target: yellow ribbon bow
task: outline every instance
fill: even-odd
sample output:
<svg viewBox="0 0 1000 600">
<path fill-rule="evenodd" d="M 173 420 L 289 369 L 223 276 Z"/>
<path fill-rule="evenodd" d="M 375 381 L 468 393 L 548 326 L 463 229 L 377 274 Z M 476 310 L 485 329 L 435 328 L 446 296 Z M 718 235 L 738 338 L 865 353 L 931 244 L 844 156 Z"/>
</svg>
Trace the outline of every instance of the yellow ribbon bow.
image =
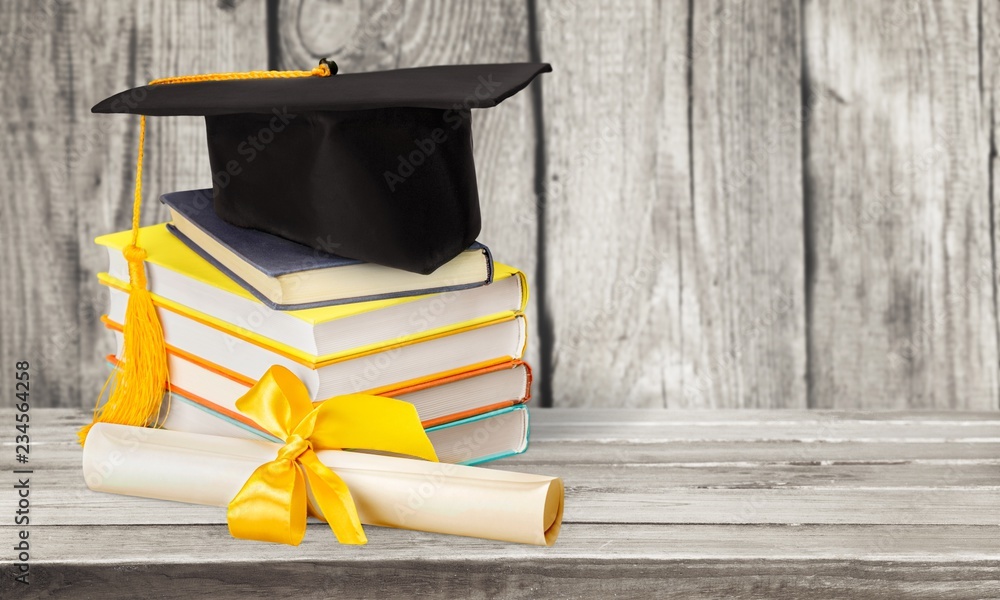
<svg viewBox="0 0 1000 600">
<path fill-rule="evenodd" d="M 235 403 L 237 408 L 273 435 L 286 442 L 275 459 L 257 468 L 228 506 L 227 519 L 231 535 L 238 538 L 298 545 L 304 537 L 309 496 L 342 544 L 365 544 L 367 540 L 349 489 L 340 477 L 319 461 L 316 451 L 331 449 L 362 449 L 408 455 L 437 462 L 436 454 L 421 424 L 415 408 L 406 402 L 378 396 L 355 394 L 334 397 L 314 406 L 304 384 L 286 368 L 277 365 L 271 367 L 256 385 Z"/>
</svg>

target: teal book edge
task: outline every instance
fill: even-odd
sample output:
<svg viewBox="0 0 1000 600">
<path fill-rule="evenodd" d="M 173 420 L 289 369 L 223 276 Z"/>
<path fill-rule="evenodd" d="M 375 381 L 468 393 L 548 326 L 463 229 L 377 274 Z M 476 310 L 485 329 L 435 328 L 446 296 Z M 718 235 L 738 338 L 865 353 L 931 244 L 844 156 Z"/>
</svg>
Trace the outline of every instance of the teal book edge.
<svg viewBox="0 0 1000 600">
<path fill-rule="evenodd" d="M 476 465 L 520 454 L 527 450 L 530 437 L 530 415 L 525 404 L 519 404 L 481 414 L 428 428 L 425 430 L 428 432 L 439 430 L 480 421 L 492 417 L 497 416 L 519 410 L 524 411 L 525 421 L 525 441 L 519 449 L 497 453 L 483 457 L 458 463 L 463 465 L 470 466 Z"/>
<path fill-rule="evenodd" d="M 472 423 L 518 410 L 525 411 L 525 441 L 519 449 L 492 454 L 456 464 L 471 466 L 493 461 L 523 453 L 528 449 L 530 434 L 530 414 L 524 404 L 520 404 L 443 424 L 425 429 L 429 432 Z M 171 392 L 171 401 L 179 401 L 194 407 L 203 412 L 253 434 L 261 439 L 280 444 L 282 440 L 256 429 L 242 422 L 212 410 L 177 393 Z"/>
</svg>

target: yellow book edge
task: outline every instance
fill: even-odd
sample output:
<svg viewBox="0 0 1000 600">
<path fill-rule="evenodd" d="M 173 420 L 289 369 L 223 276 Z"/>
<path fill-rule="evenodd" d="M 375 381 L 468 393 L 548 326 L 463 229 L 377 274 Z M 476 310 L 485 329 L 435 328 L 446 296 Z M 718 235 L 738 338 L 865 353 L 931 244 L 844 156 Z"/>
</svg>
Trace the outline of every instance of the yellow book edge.
<svg viewBox="0 0 1000 600">
<path fill-rule="evenodd" d="M 271 351 L 313 369 L 350 359 L 357 358 L 421 342 L 427 341 L 524 317 L 520 311 L 507 311 L 463 322 L 459 324 L 440 327 L 422 332 L 400 336 L 394 340 L 374 343 L 331 354 L 320 356 L 312 355 L 290 346 L 245 329 L 236 327 L 219 319 L 199 312 L 151 293 L 155 306 L 217 330 L 241 340 Z M 102 272 L 98 277 L 102 284 L 124 291 L 128 291 L 128 285 Z M 122 324 L 115 322 L 105 315 L 102 319 L 110 328 L 121 330 Z"/>
<path fill-rule="evenodd" d="M 174 272 L 204 284 L 251 301 L 270 311 L 260 300 L 182 242 L 168 230 L 165 223 L 140 228 L 140 235 L 148 255 L 145 262 Z M 415 296 L 384 299 L 314 308 L 291 310 L 283 312 L 313 325 L 418 300 L 435 294 L 422 294 Z M 521 293 L 521 312 L 525 310 L 529 295 L 526 277 L 519 269 L 495 261 L 493 283 L 512 276 L 519 276 Z M 94 240 L 97 245 L 120 251 L 129 243 L 131 231 L 125 231 L 99 236 Z"/>
<path fill-rule="evenodd" d="M 474 367 L 491 365 L 521 359 L 527 349 L 527 338 L 525 334 L 523 342 L 515 356 L 505 356 L 490 360 L 446 371 L 429 378 L 418 378 L 404 382 L 391 384 L 392 388 L 403 386 L 415 385 L 423 380 L 452 375 Z M 189 361 L 203 366 L 210 365 L 213 370 L 235 381 L 251 381 L 244 376 L 215 363 L 169 344 L 165 345 L 168 353 L 181 357 Z M 350 355 L 341 359 L 322 363 L 305 363 L 298 361 L 295 357 L 282 354 L 285 358 L 296 361 L 311 369 L 321 368 L 348 359 L 360 358 L 372 353 Z M 113 320 L 106 315 L 102 315 L 101 320 L 105 327 L 114 331 L 123 332 L 123 325 Z M 518 313 L 511 319 L 503 319 L 502 322 L 520 318 L 525 320 L 525 331 L 527 326 L 526 320 L 523 314 Z M 480 328 L 493 323 L 465 328 L 454 333 Z M 399 347 L 399 345 L 391 345 L 384 349 L 389 350 Z M 382 392 L 365 392 L 377 395 Z M 441 334 L 432 339 L 446 336 Z M 376 390 L 390 389 L 385 387 Z M 269 349 L 276 352 L 274 348 Z"/>
</svg>

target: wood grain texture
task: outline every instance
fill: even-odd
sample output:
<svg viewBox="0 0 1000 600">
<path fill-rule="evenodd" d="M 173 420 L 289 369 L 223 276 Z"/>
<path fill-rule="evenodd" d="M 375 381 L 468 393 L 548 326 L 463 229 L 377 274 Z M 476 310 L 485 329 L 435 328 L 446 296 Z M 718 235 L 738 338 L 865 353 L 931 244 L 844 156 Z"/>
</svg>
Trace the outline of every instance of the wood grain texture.
<svg viewBox="0 0 1000 600">
<path fill-rule="evenodd" d="M 87 3 L 10 1 L 0 7 L 0 97 L 8 108 L 0 118 L 8 137 L 0 152 L 0 250 L 7 266 L 0 274 L 0 362 L 31 361 L 36 406 L 89 406 L 107 374 L 102 358 L 113 346 L 98 320 L 107 298 L 92 276 L 107 264 L 93 237 L 128 225 L 138 119 L 90 115 L 89 106 L 110 93 L 158 76 L 219 70 L 305 67 L 328 55 L 350 71 L 443 63 L 542 60 L 554 63 L 555 72 L 542 77 L 544 111 L 534 113 L 530 91 L 476 115 L 476 153 L 486 241 L 499 259 L 524 269 L 537 292 L 530 303 L 528 360 L 536 366 L 536 392 L 548 388 L 559 406 L 1000 409 L 996 268 L 1000 185 L 1000 9 L 994 1 L 781 2 L 642 0 L 588 2 L 501 0 L 494 2 L 313 0 Z M 163 191 L 211 185 L 200 118 L 150 120 L 144 223 L 164 218 L 154 198 Z M 551 358 L 539 355 L 539 325 L 553 331 Z M 0 370 L 0 388 L 11 389 L 10 368 Z M 547 384 L 542 365 L 555 368 Z M 269 30 L 267 6 L 276 8 Z"/>
<path fill-rule="evenodd" d="M 991 485 L 953 485 L 948 489 L 937 489 L 939 484 L 929 481 L 921 485 L 911 482 L 895 488 L 879 483 L 868 486 L 783 486 L 749 488 L 714 486 L 671 487 L 653 484 L 647 478 L 635 477 L 599 466 L 592 466 L 593 475 L 581 479 L 563 475 L 572 502 L 565 509 L 564 518 L 571 523 L 607 523 L 786 525 L 959 525 L 1000 526 L 1000 516 L 994 508 L 1000 504 L 1000 486 L 994 476 Z M 216 507 L 166 503 L 162 501 L 95 493 L 83 488 L 79 471 L 67 470 L 35 474 L 32 498 L 33 523 L 38 526 L 163 526 L 209 524 L 224 524 L 225 512 Z M 562 471 L 534 465 L 529 470 L 535 472 Z M 963 473 L 956 469 L 950 476 L 958 480 Z"/>
<path fill-rule="evenodd" d="M 534 411 L 532 453 L 495 464 L 501 468 L 560 473 L 572 498 L 564 517 L 574 523 L 744 524 L 967 525 L 1000 525 L 1000 515 L 992 508 L 1000 504 L 1000 419 L 993 413 L 938 415 L 884 413 L 858 417 L 837 413 L 743 411 L 735 412 L 568 410 Z M 36 474 L 32 505 L 36 525 L 147 525 L 218 524 L 223 515 L 215 508 L 92 493 L 80 487 L 79 449 L 72 437 L 79 420 L 78 412 L 45 413 L 39 427 L 46 432 L 40 450 L 46 469 Z M 943 446 L 962 457 L 931 461 L 919 449 Z M 3 468 L 16 468 L 9 456 L 3 457 Z M 844 459 L 841 448 L 854 453 L 854 459 Z"/>
<path fill-rule="evenodd" d="M 412 561 L 435 559 L 452 560 L 463 558 L 491 563 L 510 558 L 532 559 L 546 563 L 550 561 L 592 559 L 596 562 L 616 560 L 731 560 L 786 561 L 798 559 L 814 561 L 843 560 L 877 563 L 889 560 L 944 565 L 956 560 L 988 561 L 1000 553 L 1000 544 L 989 528 L 953 526 L 875 526 L 870 528 L 822 526 L 784 527 L 695 526 L 647 527 L 643 525 L 578 524 L 564 521 L 564 530 L 554 547 L 545 548 L 369 526 L 369 547 L 356 549 L 331 543 L 328 525 L 312 521 L 299 548 L 273 544 L 254 544 L 230 538 L 224 524 L 159 528 L 162 544 L 154 562 L 189 564 L 209 561 L 217 565 L 236 566 L 242 563 L 263 563 L 275 561 L 329 561 L 343 564 Z M 78 562 L 84 565 L 119 564 L 126 566 L 151 564 L 149 540 L 126 534 L 123 527 L 95 528 L 71 527 L 39 527 L 39 534 L 62 545 L 40 543 L 38 559 L 43 564 Z M 94 556 L 94 545 L 88 546 L 88 537 L 102 550 L 101 556 Z M 427 555 L 415 556 L 414 547 L 418 547 Z M 5 524 L 0 531 L 8 531 L 13 528 Z M 668 532 L 675 534 L 669 539 L 662 535 Z"/>
<path fill-rule="evenodd" d="M 254 595 L 285 599 L 389 597 L 402 594 L 410 598 L 588 598 L 609 597 L 801 599 L 885 598 L 985 598 L 999 585 L 996 538 L 981 528 L 961 527 L 893 528 L 765 527 L 752 529 L 722 526 L 632 526 L 568 525 L 554 549 L 508 548 L 496 543 L 370 528 L 368 549 L 331 548 L 321 525 L 310 525 L 303 545 L 294 548 L 229 540 L 225 525 L 158 528 L 157 538 L 162 560 L 143 559 L 147 546 L 133 528 L 39 528 L 38 547 L 63 547 L 58 559 L 39 555 L 32 588 L 48 598 L 134 598 L 136 589 L 155 589 L 159 598 L 192 598 L 211 593 L 213 598 L 243 598 Z M 110 549 L 99 561 L 93 558 L 94 547 Z M 205 563 L 208 551 L 227 560 Z M 0 590 L 11 590 L 11 578 L 3 578 Z M 775 559 L 775 548 L 784 548 L 785 554 Z"/>
<path fill-rule="evenodd" d="M 681 206 L 682 342 L 685 401 L 676 405 L 727 407 L 800 408 L 806 406 L 806 347 L 805 330 L 801 105 L 800 98 L 800 13 L 798 0 L 762 3 L 739 0 L 719 0 L 694 4 L 691 41 L 691 102 L 692 196 L 690 204 Z"/>
<path fill-rule="evenodd" d="M 554 409 L 534 412 L 535 443 L 526 455 L 492 464 L 498 468 L 560 475 L 568 486 L 563 531 L 554 548 L 543 548 L 372 527 L 366 547 L 336 546 L 325 524 L 310 523 L 304 542 L 298 547 L 243 542 L 229 537 L 222 509 L 93 493 L 85 488 L 79 472 L 80 449 L 70 440 L 87 415 L 79 410 L 37 410 L 33 412 L 32 489 L 32 593 L 45 598 L 134 597 L 136 589 L 156 589 L 159 598 L 244 598 L 247 594 L 281 598 L 341 597 L 526 598 L 548 597 L 783 598 L 988 598 L 1000 587 L 1000 537 L 996 536 L 1000 480 L 998 437 L 1000 418 L 997 413 L 847 413 L 820 411 L 691 411 Z M 621 458 L 638 449 L 649 454 L 647 463 L 622 463 Z M 816 460 L 802 460 L 795 446 L 813 446 Z M 0 593 L 18 592 L 10 577 L 1 579 Z M 11 504 L 13 490 L 0 487 L 0 503 Z M 12 468 L 10 452 L 0 453 L 0 469 Z M 14 561 L 9 550 L 0 551 L 0 568 Z M 16 527 L 0 522 L 0 535 L 13 536 Z M 844 447 L 855 451 L 856 461 L 841 461 Z M 948 459 L 926 460 L 929 447 Z M 10 419 L 11 410 L 0 410 L 0 423 Z M 760 456 L 760 447 L 771 447 L 772 456 Z"/>
<path fill-rule="evenodd" d="M 92 132 L 74 151 L 80 158 L 74 190 L 87 210 L 81 210 L 77 236 L 82 269 L 80 362 L 85 406 L 91 405 L 109 372 L 103 357 L 114 351 L 114 341 L 98 320 L 108 302 L 107 290 L 98 284 L 93 274 L 107 269 L 107 251 L 92 244 L 95 236 L 130 227 L 138 133 L 138 118 L 124 115 L 90 115 L 89 107 L 114 92 L 143 84 L 154 78 L 191 73 L 259 69 L 267 64 L 266 40 L 246 33 L 264 30 L 265 8 L 257 3 L 171 2 L 163 0 L 146 0 L 126 8 L 100 4 L 81 7 L 84 22 L 79 33 L 88 67 L 80 81 L 79 121 Z M 203 119 L 195 117 L 149 118 L 147 124 L 143 187 L 144 197 L 142 223 L 150 224 L 167 220 L 167 212 L 157 198 L 168 191 L 212 187 Z"/>
<path fill-rule="evenodd" d="M 998 244 L 1000 236 L 996 225 L 1000 216 L 1000 209 L 997 205 L 1000 200 L 1000 144 L 1000 4 L 993 2 L 981 2 L 979 18 L 980 72 L 980 84 L 982 95 L 982 128 L 981 145 L 978 151 L 987 155 L 988 167 L 988 191 L 992 222 L 991 220 L 993 276 L 994 312 L 1000 303 L 997 288 L 997 268 Z M 998 313 L 998 340 L 1000 340 L 1000 313 Z M 993 408 L 1000 408 L 999 398 Z"/>
<path fill-rule="evenodd" d="M 529 62 L 529 33 L 527 5 L 523 0 L 472 3 L 453 0 L 414 3 L 397 0 L 326 2 L 315 0 L 284 0 L 279 4 L 278 25 L 280 45 L 279 68 L 309 68 L 324 56 L 336 61 L 342 73 L 443 64 Z M 530 93 L 522 92 L 492 109 L 474 111 L 474 150 L 483 226 L 480 240 L 490 248 L 496 260 L 519 268 L 528 276 L 529 289 L 536 285 L 536 211 L 534 191 L 534 149 L 536 140 Z M 537 328 L 539 312 L 533 295 L 527 308 L 529 332 L 526 360 L 535 367 L 535 391 L 542 389 Z"/>
<path fill-rule="evenodd" d="M 0 8 L 0 37 L 5 68 L 0 73 L 0 99 L 4 106 L 0 119 L 5 138 L 0 147 L 0 187 L 3 198 L 0 216 L 0 233 L 5 267 L 0 272 L 0 335 L 3 341 L 0 351 L 0 384 L 6 390 L 14 390 L 14 362 L 28 360 L 32 365 L 32 386 L 42 403 L 48 397 L 53 405 L 71 405 L 81 396 L 80 366 L 78 360 L 81 333 L 78 323 L 78 304 L 81 297 L 77 229 L 80 208 L 74 200 L 71 167 L 68 160 L 76 113 L 75 70 L 79 68 L 70 37 L 75 24 L 70 6 L 54 1 L 5 2 Z M 8 394 L 2 404 L 13 405 L 13 394 Z"/>
<path fill-rule="evenodd" d="M 690 205 L 687 102 L 687 2 L 638 0 L 573 3 L 544 0 L 537 2 L 541 58 L 558 66 L 545 87 L 544 118 L 547 154 L 546 213 L 547 296 L 554 319 L 553 386 L 556 406 L 683 406 L 681 367 L 683 363 L 679 239 L 685 207 Z"/>
<path fill-rule="evenodd" d="M 4 102 L 12 111 L 0 116 L 9 137 L 3 148 L 5 198 L 2 217 L 4 257 L 18 267 L 3 270 L 2 363 L 30 360 L 35 403 L 39 405 L 91 406 L 108 374 L 102 357 L 113 350 L 113 341 L 98 321 L 107 302 L 107 292 L 99 287 L 94 274 L 107 268 L 106 251 L 91 243 L 97 235 L 126 228 L 130 221 L 138 126 L 136 117 L 90 115 L 89 107 L 110 94 L 160 76 L 203 71 L 258 68 L 266 64 L 266 43 L 244 32 L 263 28 L 264 10 L 253 2 L 224 7 L 208 2 L 177 3 L 149 0 L 123 4 L 46 2 L 5 5 L 2 19 L 10 69 L 2 71 Z M 147 137 L 144 223 L 152 223 L 165 217 L 155 198 L 164 191 L 211 185 L 202 122 L 197 119 L 151 119 Z M 12 368 L 0 370 L 0 382 L 10 390 Z"/>
<path fill-rule="evenodd" d="M 987 168 L 980 117 L 978 6 L 969 2 L 893 2 L 879 3 L 857 2 L 806 2 L 804 9 L 805 70 L 808 89 L 822 92 L 808 118 L 806 170 L 810 244 L 809 317 L 811 405 L 818 407 L 904 407 L 997 408 L 997 345 Z"/>
</svg>

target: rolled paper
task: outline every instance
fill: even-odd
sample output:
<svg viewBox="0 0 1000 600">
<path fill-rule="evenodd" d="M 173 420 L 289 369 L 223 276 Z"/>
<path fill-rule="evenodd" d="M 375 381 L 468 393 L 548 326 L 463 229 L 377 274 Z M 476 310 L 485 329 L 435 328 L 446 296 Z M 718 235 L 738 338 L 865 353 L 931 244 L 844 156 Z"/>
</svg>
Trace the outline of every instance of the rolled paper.
<svg viewBox="0 0 1000 600">
<path fill-rule="evenodd" d="M 318 450 L 318 459 L 347 483 L 363 524 L 537 545 L 551 546 L 558 536 L 563 512 L 564 487 L 559 478 L 341 450 Z M 226 507 L 258 466 L 275 459 L 282 445 L 266 441 L 242 439 L 97 422 L 89 431 L 83 451 L 83 470 L 88 487 L 96 491 L 213 506 Z M 311 511 L 322 517 L 320 510 L 310 499 Z"/>
</svg>

